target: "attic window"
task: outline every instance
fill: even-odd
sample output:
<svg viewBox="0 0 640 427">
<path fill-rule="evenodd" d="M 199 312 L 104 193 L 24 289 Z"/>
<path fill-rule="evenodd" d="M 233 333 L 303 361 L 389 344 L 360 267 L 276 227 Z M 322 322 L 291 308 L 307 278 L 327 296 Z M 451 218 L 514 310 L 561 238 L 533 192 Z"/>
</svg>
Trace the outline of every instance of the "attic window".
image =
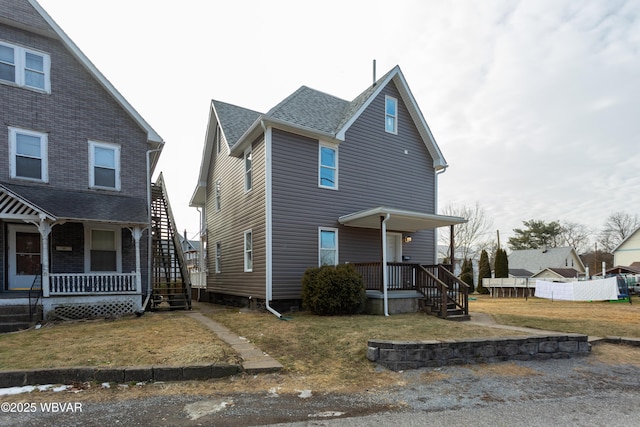
<svg viewBox="0 0 640 427">
<path fill-rule="evenodd" d="M 19 86 L 42 91 L 50 93 L 50 59 L 49 55 L 20 47 L 0 42 L 0 81 L 5 82 Z"/>
<path fill-rule="evenodd" d="M 386 96 L 385 99 L 385 131 L 388 133 L 397 134 L 397 99 L 392 97 Z"/>
</svg>

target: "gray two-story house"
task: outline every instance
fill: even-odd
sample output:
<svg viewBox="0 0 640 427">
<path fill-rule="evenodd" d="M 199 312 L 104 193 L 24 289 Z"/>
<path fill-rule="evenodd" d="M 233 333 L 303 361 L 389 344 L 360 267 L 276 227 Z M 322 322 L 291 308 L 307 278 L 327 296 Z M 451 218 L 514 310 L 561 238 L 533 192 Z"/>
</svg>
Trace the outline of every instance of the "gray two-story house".
<svg viewBox="0 0 640 427">
<path fill-rule="evenodd" d="M 207 288 L 212 300 L 263 304 L 275 314 L 300 300 L 301 279 L 307 267 L 352 263 L 361 270 L 367 283 L 369 297 L 384 299 L 386 312 L 389 299 L 402 295 L 404 299 L 418 297 L 415 267 L 436 265 L 436 228 L 465 222 L 462 218 L 437 215 L 437 180 L 447 164 L 399 68 L 395 67 L 353 100 L 349 101 L 303 86 L 265 114 L 219 101 L 212 101 L 198 184 L 192 197 L 191 206 L 200 208 L 207 251 Z"/>
<path fill-rule="evenodd" d="M 0 4 L 0 314 L 11 306 L 28 305 L 35 297 L 47 315 L 71 318 L 127 313 L 140 310 L 147 286 L 148 275 L 146 230 L 149 223 L 148 182 L 163 145 L 163 140 L 95 67 L 35 0 L 3 0 Z"/>
</svg>

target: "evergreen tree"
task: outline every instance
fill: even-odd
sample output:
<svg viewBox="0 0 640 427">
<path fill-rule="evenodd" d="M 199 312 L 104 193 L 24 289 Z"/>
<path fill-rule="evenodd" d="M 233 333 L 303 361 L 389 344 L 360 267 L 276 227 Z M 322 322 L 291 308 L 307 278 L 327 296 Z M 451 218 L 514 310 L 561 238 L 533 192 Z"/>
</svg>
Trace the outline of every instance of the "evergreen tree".
<svg viewBox="0 0 640 427">
<path fill-rule="evenodd" d="M 465 259 L 462 265 L 462 270 L 460 275 L 460 279 L 468 285 L 469 285 L 469 291 L 471 294 L 474 290 L 473 273 L 473 264 L 471 259 Z"/>
<path fill-rule="evenodd" d="M 495 278 L 506 278 L 509 276 L 508 265 L 508 259 L 506 251 L 503 249 L 497 249 L 496 253 L 495 266 Z"/>
<path fill-rule="evenodd" d="M 482 278 L 491 278 L 491 268 L 488 254 L 486 250 L 482 250 L 479 262 L 479 268 L 478 281 L 477 292 L 481 294 L 487 294 L 490 292 L 482 285 Z"/>
</svg>

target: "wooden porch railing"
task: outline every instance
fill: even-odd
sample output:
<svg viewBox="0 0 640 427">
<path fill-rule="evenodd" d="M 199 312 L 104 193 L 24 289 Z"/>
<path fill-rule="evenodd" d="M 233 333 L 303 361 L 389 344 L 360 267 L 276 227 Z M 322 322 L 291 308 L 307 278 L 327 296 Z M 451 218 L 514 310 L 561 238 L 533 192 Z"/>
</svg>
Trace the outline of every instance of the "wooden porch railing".
<svg viewBox="0 0 640 427">
<path fill-rule="evenodd" d="M 49 283 L 48 294 L 52 296 L 57 295 L 79 295 L 102 294 L 132 294 L 141 293 L 141 289 L 138 289 L 137 273 L 121 273 L 87 274 L 77 273 L 55 274 L 48 274 Z"/>
<path fill-rule="evenodd" d="M 431 307 L 431 311 L 436 313 L 443 318 L 447 318 L 449 308 L 460 311 L 463 315 L 468 315 L 468 302 L 469 286 L 450 272 L 450 266 L 440 265 L 425 265 L 405 263 L 387 263 L 388 281 L 388 291 L 414 290 L 424 295 L 427 302 Z M 372 263 L 353 263 L 362 276 L 367 290 L 383 291 L 382 269 L 380 261 Z"/>
</svg>

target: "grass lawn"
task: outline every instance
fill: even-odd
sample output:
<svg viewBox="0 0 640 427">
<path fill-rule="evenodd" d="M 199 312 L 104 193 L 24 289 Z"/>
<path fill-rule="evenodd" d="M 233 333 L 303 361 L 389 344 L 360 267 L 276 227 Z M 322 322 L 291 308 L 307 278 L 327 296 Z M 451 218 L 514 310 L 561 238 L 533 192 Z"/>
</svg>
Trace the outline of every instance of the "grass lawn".
<svg viewBox="0 0 640 427">
<path fill-rule="evenodd" d="M 490 313 L 497 323 L 508 325 L 535 328 L 546 330 L 576 333 L 602 337 L 609 336 L 640 337 L 640 298 L 634 297 L 632 300 L 633 304 L 618 302 L 580 302 L 558 301 L 536 298 L 491 298 L 487 296 L 480 296 L 474 301 L 469 301 L 469 311 L 474 312 Z"/>
<path fill-rule="evenodd" d="M 0 370 L 84 366 L 114 367 L 144 365 L 181 365 L 191 363 L 237 361 L 234 352 L 211 331 L 181 312 L 148 313 L 141 317 L 129 316 L 115 320 L 94 320 L 50 323 L 37 330 L 33 329 L 16 333 L 0 334 Z"/>
<path fill-rule="evenodd" d="M 284 321 L 269 313 L 260 313 L 203 304 L 203 313 L 250 341 L 285 365 L 282 373 L 256 376 L 243 376 L 210 382 L 197 382 L 179 389 L 180 393 L 204 394 L 217 392 L 268 390 L 276 385 L 292 393 L 307 388 L 317 391 L 349 392 L 370 390 L 403 384 L 403 374 L 380 369 L 366 359 L 367 340 L 372 339 L 407 340 L 450 339 L 485 336 L 515 336 L 517 332 L 443 320 L 421 313 L 393 315 L 388 317 L 360 315 L 356 316 L 320 317 L 303 312 L 287 314 L 292 320 Z M 115 320 L 95 320 L 48 324 L 40 329 L 0 335 L 0 370 L 46 367 L 91 366 L 172 365 L 205 362 L 236 363 L 238 357 L 211 332 L 183 311 L 148 313 L 139 318 L 133 316 Z M 640 301 L 634 305 L 605 303 L 555 302 L 538 299 L 493 299 L 482 296 L 470 302 L 470 311 L 490 313 L 499 323 L 600 336 L 619 336 L 640 337 Z M 595 346 L 593 360 L 601 360 L 640 363 L 640 352 L 634 348 L 622 346 Z M 157 386 L 165 393 L 176 392 L 178 386 L 169 383 Z M 504 364 L 500 371 L 508 370 L 508 364 Z M 111 399 L 114 392 L 104 395 Z"/>
</svg>

